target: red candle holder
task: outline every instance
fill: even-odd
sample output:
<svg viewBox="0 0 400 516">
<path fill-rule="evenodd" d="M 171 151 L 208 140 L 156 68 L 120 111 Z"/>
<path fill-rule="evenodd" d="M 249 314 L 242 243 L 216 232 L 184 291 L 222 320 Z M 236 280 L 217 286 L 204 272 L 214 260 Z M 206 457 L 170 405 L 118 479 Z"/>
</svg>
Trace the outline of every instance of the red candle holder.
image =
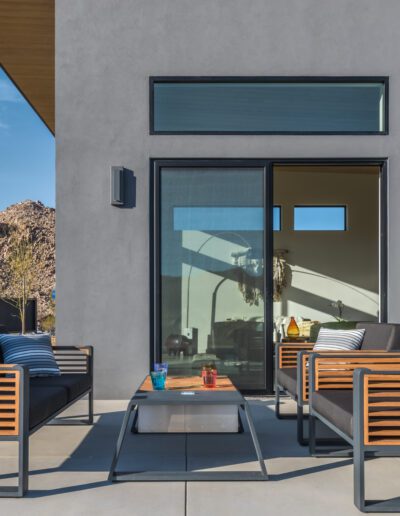
<svg viewBox="0 0 400 516">
<path fill-rule="evenodd" d="M 203 384 L 205 388 L 216 388 L 217 378 L 217 370 L 215 369 L 204 369 L 203 368 L 202 373 Z"/>
</svg>

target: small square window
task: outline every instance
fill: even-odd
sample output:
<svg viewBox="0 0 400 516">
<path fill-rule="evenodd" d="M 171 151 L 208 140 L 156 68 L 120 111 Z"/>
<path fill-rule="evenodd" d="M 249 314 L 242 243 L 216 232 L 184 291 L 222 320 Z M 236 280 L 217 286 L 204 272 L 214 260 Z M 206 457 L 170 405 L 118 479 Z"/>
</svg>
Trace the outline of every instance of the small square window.
<svg viewBox="0 0 400 516">
<path fill-rule="evenodd" d="M 295 206 L 294 211 L 294 230 L 299 231 L 345 231 L 347 228 L 347 215 L 345 206 Z"/>
</svg>

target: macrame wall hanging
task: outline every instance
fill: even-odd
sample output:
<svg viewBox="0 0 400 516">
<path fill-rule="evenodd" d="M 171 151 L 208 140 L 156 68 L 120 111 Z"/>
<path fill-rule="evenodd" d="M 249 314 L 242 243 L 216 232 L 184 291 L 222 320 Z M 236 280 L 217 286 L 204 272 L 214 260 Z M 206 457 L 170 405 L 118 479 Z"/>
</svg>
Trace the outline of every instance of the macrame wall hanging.
<svg viewBox="0 0 400 516">
<path fill-rule="evenodd" d="M 242 267 L 237 270 L 238 278 L 238 287 L 243 296 L 244 300 L 247 304 L 258 306 L 263 297 L 264 285 L 263 286 L 264 278 L 261 270 L 255 271 L 254 264 L 253 267 Z M 273 301 L 280 301 L 283 290 L 287 285 L 287 263 L 284 257 L 288 251 L 283 249 L 278 249 L 274 251 L 273 262 Z M 249 274 L 248 270 L 252 270 Z"/>
<path fill-rule="evenodd" d="M 281 301 L 283 289 L 287 286 L 287 262 L 284 257 L 289 251 L 282 249 L 277 249 L 274 251 L 273 262 L 273 301 Z"/>
</svg>

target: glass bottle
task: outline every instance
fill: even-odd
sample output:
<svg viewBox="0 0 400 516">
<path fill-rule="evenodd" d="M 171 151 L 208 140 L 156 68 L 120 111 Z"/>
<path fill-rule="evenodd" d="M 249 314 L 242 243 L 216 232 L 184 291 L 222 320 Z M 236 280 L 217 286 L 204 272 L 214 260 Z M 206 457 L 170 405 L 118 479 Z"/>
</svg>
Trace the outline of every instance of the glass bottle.
<svg viewBox="0 0 400 516">
<path fill-rule="evenodd" d="M 290 322 L 287 329 L 287 336 L 290 338 L 294 338 L 299 337 L 300 333 L 299 328 L 296 322 L 294 317 L 290 317 Z"/>
</svg>

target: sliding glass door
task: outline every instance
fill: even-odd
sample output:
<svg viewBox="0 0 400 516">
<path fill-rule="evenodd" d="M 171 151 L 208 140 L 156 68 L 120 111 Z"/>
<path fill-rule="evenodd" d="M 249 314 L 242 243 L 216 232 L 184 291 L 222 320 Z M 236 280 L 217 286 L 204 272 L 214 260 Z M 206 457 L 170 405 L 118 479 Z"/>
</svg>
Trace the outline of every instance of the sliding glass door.
<svg viewBox="0 0 400 516">
<path fill-rule="evenodd" d="M 272 385 L 272 353 L 267 353 L 267 344 L 271 344 L 270 321 L 271 301 L 265 292 L 269 289 L 271 270 L 271 253 L 272 211 L 269 175 L 265 164 L 251 160 L 247 163 L 209 162 L 155 162 L 154 213 L 155 238 L 153 255 L 155 275 L 153 288 L 154 318 L 153 336 L 155 345 L 154 359 L 168 361 L 171 375 L 198 375 L 203 365 L 213 362 L 220 374 L 228 374 L 240 390 L 269 391 Z"/>
</svg>

